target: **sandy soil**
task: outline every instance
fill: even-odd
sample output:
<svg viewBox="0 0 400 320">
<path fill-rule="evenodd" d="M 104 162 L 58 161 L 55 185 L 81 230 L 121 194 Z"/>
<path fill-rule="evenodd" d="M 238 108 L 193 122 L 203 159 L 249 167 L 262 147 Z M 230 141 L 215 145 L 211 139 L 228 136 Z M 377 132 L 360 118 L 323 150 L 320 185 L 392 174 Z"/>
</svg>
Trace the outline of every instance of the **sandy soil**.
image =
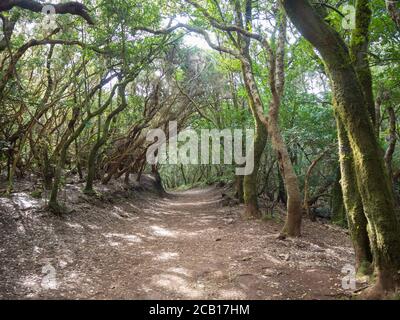
<svg viewBox="0 0 400 320">
<path fill-rule="evenodd" d="M 242 206 L 224 207 L 221 203 L 221 189 L 213 187 L 206 189 L 166 194 L 160 197 L 146 192 L 102 190 L 104 196 L 100 199 L 90 199 L 79 192 L 81 185 L 68 185 L 64 195 L 73 210 L 70 214 L 60 217 L 55 216 L 43 210 L 43 201 L 35 200 L 26 193 L 16 193 L 10 198 L 0 198 L 0 298 L 77 299 L 343 299 L 349 295 L 341 287 L 342 267 L 353 262 L 353 253 L 348 236 L 344 230 L 320 222 L 314 223 L 305 220 L 303 236 L 298 239 L 277 240 L 277 235 L 283 224 L 275 219 L 265 221 L 243 220 L 240 215 L 243 210 Z"/>
</svg>

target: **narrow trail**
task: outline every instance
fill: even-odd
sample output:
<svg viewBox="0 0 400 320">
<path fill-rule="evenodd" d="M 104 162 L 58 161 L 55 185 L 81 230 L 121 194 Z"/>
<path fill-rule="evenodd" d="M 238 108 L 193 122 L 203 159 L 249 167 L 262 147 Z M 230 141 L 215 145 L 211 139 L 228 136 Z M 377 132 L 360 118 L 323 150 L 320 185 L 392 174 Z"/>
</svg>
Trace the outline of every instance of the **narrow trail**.
<svg viewBox="0 0 400 320">
<path fill-rule="evenodd" d="M 351 247 L 348 237 L 343 230 L 317 223 L 305 225 L 303 238 L 282 241 L 275 239 L 282 224 L 273 220 L 264 221 L 244 220 L 240 215 L 242 207 L 222 207 L 221 202 L 221 190 L 213 188 L 168 194 L 164 197 L 146 196 L 135 199 L 123 199 L 108 205 L 101 205 L 91 213 L 87 204 L 77 208 L 75 213 L 67 218 L 55 218 L 47 215 L 28 218 L 28 214 L 16 221 L 14 238 L 0 239 L 6 241 L 0 255 L 7 282 L 1 281 L 0 290 L 3 297 L 113 299 L 332 299 L 344 296 L 345 292 L 341 288 L 341 268 L 353 260 Z M 44 265 L 55 271 L 55 284 L 46 286 L 43 279 L 50 276 Z M 0 226 L 10 229 L 13 222 L 2 219 Z M 0 210 L 5 206 L 0 201 Z"/>
</svg>

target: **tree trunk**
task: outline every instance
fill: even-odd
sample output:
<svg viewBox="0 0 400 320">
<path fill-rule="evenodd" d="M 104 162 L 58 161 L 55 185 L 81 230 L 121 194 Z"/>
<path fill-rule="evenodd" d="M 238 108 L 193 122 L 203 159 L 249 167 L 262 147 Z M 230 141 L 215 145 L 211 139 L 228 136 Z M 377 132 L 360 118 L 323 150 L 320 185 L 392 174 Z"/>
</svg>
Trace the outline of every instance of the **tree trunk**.
<svg viewBox="0 0 400 320">
<path fill-rule="evenodd" d="M 367 230 L 367 220 L 365 216 L 361 197 L 358 190 L 357 181 L 354 168 L 354 160 L 346 132 L 343 125 L 338 118 L 337 123 L 339 142 L 339 152 L 341 172 L 340 173 L 341 179 L 340 183 L 342 188 L 343 198 L 344 203 L 347 214 L 348 223 L 353 244 L 355 250 L 356 266 L 356 271 L 362 274 L 367 274 L 372 260 L 371 248 Z"/>
<path fill-rule="evenodd" d="M 393 156 L 395 149 L 397 140 L 396 123 L 396 115 L 393 107 L 389 106 L 387 109 L 389 117 L 390 130 L 389 135 L 389 145 L 385 153 L 385 154 L 384 158 L 389 177 L 393 185 L 393 173 L 392 162 Z"/>
<path fill-rule="evenodd" d="M 251 175 L 245 175 L 243 183 L 244 200 L 246 208 L 245 213 L 246 216 L 251 217 L 260 218 L 261 216 L 258 205 L 257 178 L 262 154 L 265 148 L 267 140 L 267 131 L 265 126 L 261 121 L 257 113 L 257 103 L 261 104 L 261 101 L 258 96 L 256 89 L 250 62 L 248 63 L 242 63 L 242 67 L 245 86 L 249 97 L 248 99 L 252 114 L 255 120 L 255 134 L 253 146 L 254 154 L 254 169 Z"/>
<path fill-rule="evenodd" d="M 64 167 L 66 160 L 67 155 L 67 151 L 70 145 L 73 141 L 71 141 L 70 136 L 73 134 L 74 128 L 80 114 L 80 108 L 75 106 L 72 112 L 72 117 L 68 124 L 67 128 L 61 139 L 61 140 L 55 152 L 56 154 L 59 149 L 60 153 L 58 159 L 54 175 L 53 183 L 52 187 L 48 206 L 53 212 L 58 214 L 64 212 L 58 202 L 58 193 Z"/>
<path fill-rule="evenodd" d="M 278 22 L 278 38 L 276 51 L 266 49 L 269 54 L 269 69 L 270 67 L 269 77 L 270 89 L 272 93 L 272 100 L 270 104 L 268 120 L 263 115 L 263 109 L 257 108 L 259 115 L 266 127 L 272 140 L 272 145 L 277 155 L 280 171 L 285 184 L 287 199 L 287 216 L 285 224 L 280 235 L 281 238 L 288 236 L 296 237 L 301 235 L 302 207 L 302 197 L 300 191 L 299 182 L 293 166 L 292 161 L 290 156 L 279 126 L 279 116 L 281 104 L 281 99 L 284 93 L 285 75 L 285 55 L 286 39 L 287 19 L 284 13 L 279 24 Z"/>
<path fill-rule="evenodd" d="M 241 204 L 244 203 L 243 185 L 243 180 L 244 180 L 243 176 L 236 176 L 235 187 L 235 196 Z"/>
<path fill-rule="evenodd" d="M 393 195 L 380 149 L 365 101 L 364 93 L 351 60 L 348 48 L 337 32 L 332 29 L 315 11 L 307 0 L 282 0 L 289 17 L 302 34 L 310 41 L 323 57 L 331 82 L 335 101 L 334 105 L 338 120 L 342 123 L 347 134 L 354 161 L 354 169 L 364 211 L 368 224 L 368 232 L 375 264 L 378 275 L 377 282 L 371 293 L 379 295 L 398 289 L 400 282 L 400 276 L 398 272 L 400 268 L 400 226 L 395 212 Z M 348 190 L 343 190 L 344 197 L 348 197 Z"/>
<path fill-rule="evenodd" d="M 58 200 L 58 196 L 59 186 L 61 182 L 62 174 L 66 159 L 67 152 L 68 148 L 69 147 L 65 146 L 62 149 L 57 165 L 54 176 L 53 183 L 50 196 L 49 203 L 48 205 L 50 210 L 57 214 L 63 213 L 62 207 L 59 205 Z"/>
<path fill-rule="evenodd" d="M 245 213 L 246 216 L 251 217 L 260 218 L 261 214 L 259 210 L 258 202 L 257 197 L 258 199 L 258 187 L 257 178 L 260 166 L 261 157 L 266 145 L 267 137 L 267 133 L 265 128 L 263 124 L 261 124 L 259 120 L 256 120 L 256 125 L 255 130 L 256 130 L 253 147 L 254 149 L 254 168 L 253 172 L 249 175 L 244 176 L 243 185 L 243 190 L 245 206 L 246 206 Z"/>
<path fill-rule="evenodd" d="M 88 170 L 85 187 L 83 191 L 86 194 L 94 194 L 93 184 L 96 176 L 96 161 L 98 152 L 101 147 L 105 142 L 105 139 L 101 139 L 96 142 L 96 144 L 92 147 L 88 160 Z"/>
<path fill-rule="evenodd" d="M 335 182 L 332 188 L 331 195 L 331 203 L 332 219 L 333 223 L 337 224 L 343 227 L 348 227 L 347 216 L 347 214 L 345 208 L 343 199 L 343 195 L 341 185 L 341 172 L 339 167 L 336 175 Z"/>
<path fill-rule="evenodd" d="M 322 160 L 325 155 L 330 149 L 329 148 L 324 151 L 313 161 L 312 162 L 308 169 L 305 177 L 304 186 L 304 194 L 303 207 L 305 210 L 311 221 L 316 221 L 316 216 L 314 215 L 310 209 L 309 192 L 309 181 L 311 177 L 311 175 L 315 167 L 318 163 L 321 159 Z"/>
<path fill-rule="evenodd" d="M 298 182 L 297 176 L 295 172 L 285 143 L 279 129 L 278 124 L 277 114 L 275 115 L 270 112 L 269 121 L 269 132 L 272 139 L 272 144 L 277 154 L 280 172 L 285 183 L 287 198 L 287 217 L 286 222 L 281 233 L 281 236 L 300 236 L 301 232 L 302 208 L 302 198 Z M 269 109 L 273 111 L 273 108 Z"/>
</svg>

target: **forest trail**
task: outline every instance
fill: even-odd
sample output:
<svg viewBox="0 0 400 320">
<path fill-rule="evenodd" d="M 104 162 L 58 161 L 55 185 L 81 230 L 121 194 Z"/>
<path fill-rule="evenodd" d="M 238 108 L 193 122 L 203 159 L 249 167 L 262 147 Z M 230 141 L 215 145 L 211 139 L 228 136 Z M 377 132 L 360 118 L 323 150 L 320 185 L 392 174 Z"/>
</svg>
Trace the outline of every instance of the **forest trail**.
<svg viewBox="0 0 400 320">
<path fill-rule="evenodd" d="M 347 295 L 341 287 L 341 267 L 353 261 L 351 244 L 344 230 L 323 224 L 306 222 L 303 237 L 298 239 L 276 240 L 277 235 L 281 227 L 281 222 L 273 220 L 264 221 L 244 220 L 240 215 L 242 207 L 224 207 L 221 203 L 222 190 L 212 187 L 168 194 L 162 197 L 146 194 L 135 199 L 127 198 L 114 200 L 109 204 L 92 209 L 80 201 L 73 214 L 60 218 L 34 211 L 35 206 L 6 219 L 4 215 L 0 219 L 0 228 L 8 227 L 8 232 L 1 232 L 2 248 L 0 255 L 2 262 L 0 290 L 4 298 L 16 297 L 23 298 L 146 299 L 336 299 Z M 0 210 L 7 206 L 4 197 L 0 203 Z M 15 231 L 9 230 L 14 225 Z"/>
</svg>

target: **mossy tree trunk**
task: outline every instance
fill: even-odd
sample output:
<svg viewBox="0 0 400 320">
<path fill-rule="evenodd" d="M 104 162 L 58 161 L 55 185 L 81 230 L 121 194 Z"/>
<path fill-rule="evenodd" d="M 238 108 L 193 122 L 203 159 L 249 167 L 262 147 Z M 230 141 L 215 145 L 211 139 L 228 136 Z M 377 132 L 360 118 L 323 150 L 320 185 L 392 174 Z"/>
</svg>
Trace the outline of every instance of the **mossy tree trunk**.
<svg viewBox="0 0 400 320">
<path fill-rule="evenodd" d="M 337 118 L 337 125 L 339 141 L 339 152 L 341 172 L 340 173 L 341 178 L 340 182 L 342 190 L 343 200 L 344 205 L 347 215 L 348 224 L 355 252 L 356 264 L 356 270 L 360 273 L 365 273 L 372 261 L 370 242 L 367 230 L 367 225 L 368 223 L 364 211 L 362 200 L 358 188 L 356 175 L 354 167 L 354 161 L 348 137 L 342 122 Z"/>
<path fill-rule="evenodd" d="M 352 31 L 350 45 L 349 49 L 351 62 L 355 70 L 364 94 L 364 99 L 368 113 L 374 126 L 377 120 L 377 117 L 375 109 L 375 104 L 372 86 L 372 76 L 369 64 L 368 52 L 369 48 L 369 26 L 371 22 L 372 12 L 369 6 L 369 0 L 356 0 L 356 26 Z"/>
<path fill-rule="evenodd" d="M 354 166 L 354 171 L 364 211 L 368 224 L 368 232 L 377 274 L 377 282 L 372 291 L 378 294 L 383 294 L 387 291 L 398 290 L 400 283 L 400 225 L 396 215 L 392 190 L 384 163 L 382 153 L 377 140 L 364 93 L 362 84 L 359 79 L 348 49 L 340 35 L 319 16 L 307 0 L 282 0 L 289 17 L 302 34 L 320 53 L 328 70 L 335 102 L 334 106 L 338 122 L 342 123 L 347 136 L 352 154 Z M 344 187 L 343 193 L 345 198 L 348 192 Z"/>
<path fill-rule="evenodd" d="M 337 224 L 343 227 L 348 227 L 347 216 L 343 199 L 343 196 L 341 184 L 341 171 L 339 167 L 336 174 L 336 175 L 334 184 L 331 191 L 331 199 L 330 203 L 332 215 L 332 221 Z"/>
</svg>

